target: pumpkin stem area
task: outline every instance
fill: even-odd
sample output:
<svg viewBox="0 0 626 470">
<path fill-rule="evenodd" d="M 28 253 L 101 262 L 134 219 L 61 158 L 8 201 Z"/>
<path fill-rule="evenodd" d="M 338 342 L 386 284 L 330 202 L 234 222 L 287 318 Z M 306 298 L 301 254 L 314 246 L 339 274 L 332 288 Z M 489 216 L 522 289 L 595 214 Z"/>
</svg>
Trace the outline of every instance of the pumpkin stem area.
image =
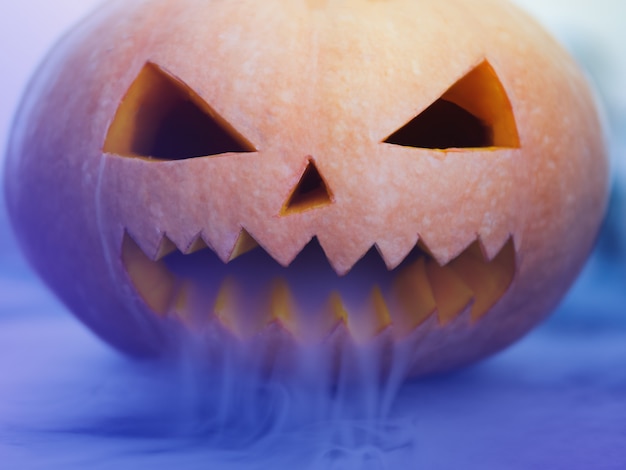
<svg viewBox="0 0 626 470">
<path fill-rule="evenodd" d="M 396 339 L 406 337 L 433 318 L 441 328 L 456 321 L 466 313 L 474 323 L 488 312 L 507 291 L 514 279 L 516 267 L 516 255 L 511 237 L 492 260 L 485 259 L 479 241 L 475 241 L 446 265 L 440 266 L 420 241 L 397 268 L 389 271 L 377 250 L 373 247 L 346 275 L 340 276 L 335 273 L 316 239 L 310 242 L 288 267 L 281 266 L 246 232 L 242 231 L 230 261 L 224 264 L 204 243 L 196 243 L 185 253 L 174 247 L 167 237 L 163 237 L 162 249 L 153 259 L 146 255 L 130 235 L 125 234 L 122 246 L 122 261 L 139 296 L 151 314 L 179 318 L 192 329 L 210 327 L 224 328 L 237 338 L 244 341 L 254 337 L 273 325 L 300 343 L 318 343 L 338 328 L 343 328 L 356 342 L 368 342 L 384 331 L 390 331 Z"/>
</svg>

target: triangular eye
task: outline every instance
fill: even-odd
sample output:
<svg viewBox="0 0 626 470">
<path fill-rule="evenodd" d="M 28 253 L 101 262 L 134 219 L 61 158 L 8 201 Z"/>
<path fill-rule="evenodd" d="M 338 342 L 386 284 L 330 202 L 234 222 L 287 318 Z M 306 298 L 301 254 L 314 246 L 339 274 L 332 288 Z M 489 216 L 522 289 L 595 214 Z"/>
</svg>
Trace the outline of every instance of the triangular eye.
<svg viewBox="0 0 626 470">
<path fill-rule="evenodd" d="M 520 144 L 512 107 L 505 90 L 493 69 L 487 61 L 483 61 L 457 82 L 429 107 L 398 130 L 385 139 L 385 143 L 411 147 L 435 149 L 501 147 L 518 148 Z"/>
<path fill-rule="evenodd" d="M 208 156 L 231 152 L 252 152 L 256 151 L 253 145 L 242 136 L 191 89 L 182 82 L 151 63 L 147 63 L 131 86 L 119 107 L 108 132 L 103 150 L 108 153 L 132 157 L 144 157 L 160 160 L 178 160 L 202 156 Z"/>
<path fill-rule="evenodd" d="M 303 174 L 284 205 L 281 214 L 286 215 L 291 213 L 300 212 L 317 207 L 332 203 L 332 195 L 325 182 L 321 176 L 312 159 L 311 159 Z"/>
</svg>

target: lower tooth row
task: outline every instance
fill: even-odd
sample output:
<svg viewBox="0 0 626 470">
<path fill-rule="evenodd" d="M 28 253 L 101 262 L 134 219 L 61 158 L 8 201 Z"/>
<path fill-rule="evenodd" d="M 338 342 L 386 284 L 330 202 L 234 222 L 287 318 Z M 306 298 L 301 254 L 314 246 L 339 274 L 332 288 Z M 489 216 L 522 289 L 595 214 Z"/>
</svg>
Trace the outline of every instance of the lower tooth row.
<svg viewBox="0 0 626 470">
<path fill-rule="evenodd" d="M 296 302 L 287 282 L 281 279 L 273 281 L 267 299 L 245 300 L 242 288 L 232 279 L 228 279 L 222 284 L 212 311 L 215 317 L 222 325 L 240 337 L 249 337 L 261 331 L 272 324 L 277 324 L 299 339 L 319 339 L 325 337 L 342 324 L 356 339 L 365 339 L 375 336 L 391 324 L 389 311 L 379 287 L 374 288 L 369 298 L 359 309 L 358 319 L 354 316 L 350 317 L 347 309 L 338 292 L 332 292 L 319 312 L 303 314 L 303 310 Z"/>
</svg>

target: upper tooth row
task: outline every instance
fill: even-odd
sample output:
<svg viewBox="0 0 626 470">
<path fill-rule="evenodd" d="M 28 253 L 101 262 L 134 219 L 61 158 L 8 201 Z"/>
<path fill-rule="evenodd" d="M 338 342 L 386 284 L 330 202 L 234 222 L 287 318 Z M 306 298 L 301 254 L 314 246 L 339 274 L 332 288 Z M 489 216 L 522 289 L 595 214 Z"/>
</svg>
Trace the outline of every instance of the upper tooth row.
<svg viewBox="0 0 626 470">
<path fill-rule="evenodd" d="M 430 255 L 441 265 L 446 265 L 460 253 L 477 241 L 481 247 L 481 251 L 486 261 L 493 259 L 511 236 L 507 235 L 503 240 L 496 245 L 498 249 L 494 251 L 493 245 L 489 251 L 480 237 L 476 237 L 464 245 L 460 251 L 451 252 L 447 250 L 433 250 L 423 239 L 419 239 L 407 250 L 402 250 L 402 256 L 390 264 L 388 260 L 390 256 L 379 246 L 377 251 L 390 270 L 394 268 L 417 246 Z M 183 244 L 177 243 L 165 234 L 160 234 L 158 241 L 154 246 L 147 244 L 145 237 L 136 237 L 132 233 L 131 236 L 138 244 L 149 258 L 156 261 L 177 250 L 184 254 L 190 254 L 211 247 L 211 244 L 206 242 L 204 237 L 200 234 L 191 240 Z M 245 229 L 241 229 L 226 257 L 222 261 L 228 262 L 260 246 L 255 239 Z M 351 265 L 340 274 L 347 272 L 371 248 L 371 244 Z M 328 258 L 330 265 L 336 268 L 332 258 Z M 304 248 L 306 244 L 299 248 L 298 254 Z M 270 257 L 273 254 L 267 250 Z"/>
</svg>

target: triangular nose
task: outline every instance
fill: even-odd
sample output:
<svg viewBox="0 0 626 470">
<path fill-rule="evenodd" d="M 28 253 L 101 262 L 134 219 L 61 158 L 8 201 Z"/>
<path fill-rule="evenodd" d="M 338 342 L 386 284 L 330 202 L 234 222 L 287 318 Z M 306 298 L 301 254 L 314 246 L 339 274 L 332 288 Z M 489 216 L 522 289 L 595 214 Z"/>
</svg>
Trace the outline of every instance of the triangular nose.
<svg viewBox="0 0 626 470">
<path fill-rule="evenodd" d="M 290 194 L 282 208 L 281 215 L 286 215 L 305 211 L 332 203 L 332 194 L 317 168 L 312 158 L 310 158 L 308 164 L 299 181 Z"/>
</svg>

